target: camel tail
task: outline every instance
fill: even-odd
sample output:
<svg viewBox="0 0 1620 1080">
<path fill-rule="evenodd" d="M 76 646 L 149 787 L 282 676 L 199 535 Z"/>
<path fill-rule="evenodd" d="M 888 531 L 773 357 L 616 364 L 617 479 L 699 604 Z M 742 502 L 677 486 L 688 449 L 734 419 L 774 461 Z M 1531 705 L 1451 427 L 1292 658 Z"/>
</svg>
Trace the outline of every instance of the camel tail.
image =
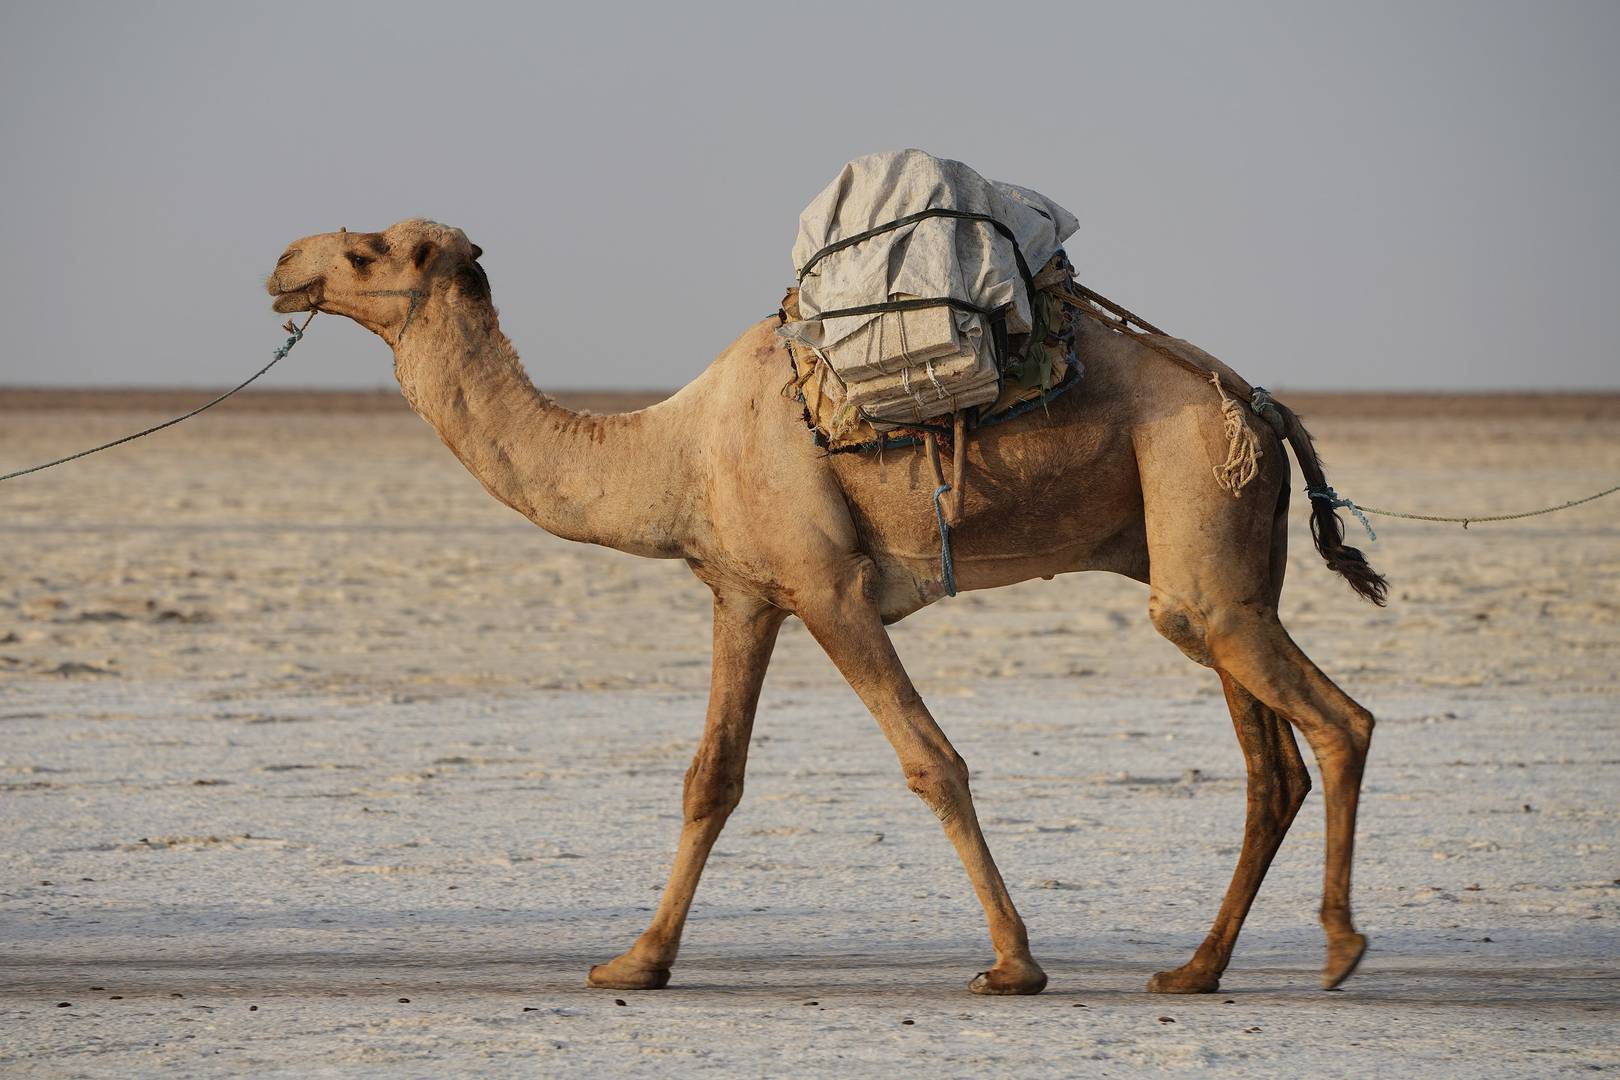
<svg viewBox="0 0 1620 1080">
<path fill-rule="evenodd" d="M 1346 544 L 1343 524 L 1331 502 L 1325 499 L 1311 498 L 1311 525 L 1316 547 L 1330 569 L 1344 577 L 1357 594 L 1376 605 L 1384 606 L 1387 596 L 1387 580 L 1370 565 L 1362 551 Z M 1309 432 L 1293 411 L 1277 402 L 1286 423 L 1286 437 L 1298 461 L 1310 491 L 1329 491 L 1322 465 Z"/>
</svg>

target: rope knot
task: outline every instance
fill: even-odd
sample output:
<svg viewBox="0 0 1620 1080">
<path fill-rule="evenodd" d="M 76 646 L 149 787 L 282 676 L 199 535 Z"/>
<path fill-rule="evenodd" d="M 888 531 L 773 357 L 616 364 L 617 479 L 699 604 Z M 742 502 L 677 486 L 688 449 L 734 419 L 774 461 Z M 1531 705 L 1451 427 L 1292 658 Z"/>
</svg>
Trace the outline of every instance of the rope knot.
<svg viewBox="0 0 1620 1080">
<path fill-rule="evenodd" d="M 272 353 L 277 361 L 284 359 L 301 339 L 304 333 L 304 329 L 294 324 L 291 319 L 283 327 L 290 335 L 284 344 Z"/>
<path fill-rule="evenodd" d="M 1364 512 L 1351 500 L 1341 497 L 1330 485 L 1323 488 L 1307 488 L 1308 496 L 1313 500 L 1325 503 L 1332 509 L 1344 508 L 1349 510 L 1359 521 L 1367 532 L 1370 540 L 1376 542 L 1377 536 Z"/>
<path fill-rule="evenodd" d="M 1264 387 L 1254 386 L 1251 392 L 1250 407 L 1257 415 L 1266 420 L 1280 438 L 1286 438 L 1286 420 L 1274 397 Z"/>
</svg>

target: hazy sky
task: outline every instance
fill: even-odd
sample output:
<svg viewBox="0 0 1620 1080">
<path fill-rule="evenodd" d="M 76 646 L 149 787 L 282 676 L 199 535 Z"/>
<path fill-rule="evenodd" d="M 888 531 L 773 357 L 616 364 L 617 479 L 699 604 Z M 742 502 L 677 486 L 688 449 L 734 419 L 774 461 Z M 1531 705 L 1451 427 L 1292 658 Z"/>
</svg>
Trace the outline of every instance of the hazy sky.
<svg viewBox="0 0 1620 1080">
<path fill-rule="evenodd" d="M 481 246 L 503 322 L 540 386 L 672 387 L 690 379 L 748 323 L 774 310 L 788 280 L 797 213 L 849 158 L 880 149 L 917 146 L 1048 194 L 1082 221 L 1067 247 L 1085 282 L 1272 387 L 1447 388 L 1620 387 L 1620 3 L 1376 3 L 738 4 L 236 3 L 4 3 L 0 8 L 0 323 L 0 384 L 224 385 L 254 369 L 282 339 L 261 282 L 292 238 L 340 227 L 371 230 L 417 214 L 460 226 Z M 387 348 L 350 322 L 318 317 L 307 341 L 270 378 L 276 387 L 389 385 Z"/>
</svg>

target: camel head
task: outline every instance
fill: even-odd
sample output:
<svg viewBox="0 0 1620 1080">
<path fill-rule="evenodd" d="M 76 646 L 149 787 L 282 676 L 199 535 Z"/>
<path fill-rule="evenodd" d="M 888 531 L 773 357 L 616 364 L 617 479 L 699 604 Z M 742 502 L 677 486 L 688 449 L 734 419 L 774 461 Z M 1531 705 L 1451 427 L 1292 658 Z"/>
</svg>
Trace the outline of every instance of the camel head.
<svg viewBox="0 0 1620 1080">
<path fill-rule="evenodd" d="M 489 281 L 476 261 L 483 252 L 460 230 L 422 219 L 409 219 L 374 234 L 341 231 L 308 236 L 288 246 L 266 283 L 276 312 L 285 313 L 314 310 L 349 317 L 393 343 L 398 340 L 425 301 L 441 292 L 460 303 L 488 303 Z"/>
</svg>

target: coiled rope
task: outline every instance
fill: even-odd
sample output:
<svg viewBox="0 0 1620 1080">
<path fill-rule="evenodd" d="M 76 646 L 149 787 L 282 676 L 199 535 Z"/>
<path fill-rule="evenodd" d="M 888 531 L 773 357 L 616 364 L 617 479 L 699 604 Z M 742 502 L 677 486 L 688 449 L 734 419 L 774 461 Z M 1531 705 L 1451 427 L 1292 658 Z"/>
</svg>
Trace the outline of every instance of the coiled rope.
<svg viewBox="0 0 1620 1080">
<path fill-rule="evenodd" d="M 56 460 L 0 475 L 0 483 L 85 457 L 132 441 L 172 426 L 201 413 L 227 399 L 262 376 L 287 355 L 300 340 L 316 313 L 312 311 L 302 325 L 295 325 L 290 319 L 284 328 L 290 335 L 284 344 L 275 350 L 271 361 L 240 384 L 202 405 L 175 418 L 96 447 L 78 452 Z"/>
</svg>

